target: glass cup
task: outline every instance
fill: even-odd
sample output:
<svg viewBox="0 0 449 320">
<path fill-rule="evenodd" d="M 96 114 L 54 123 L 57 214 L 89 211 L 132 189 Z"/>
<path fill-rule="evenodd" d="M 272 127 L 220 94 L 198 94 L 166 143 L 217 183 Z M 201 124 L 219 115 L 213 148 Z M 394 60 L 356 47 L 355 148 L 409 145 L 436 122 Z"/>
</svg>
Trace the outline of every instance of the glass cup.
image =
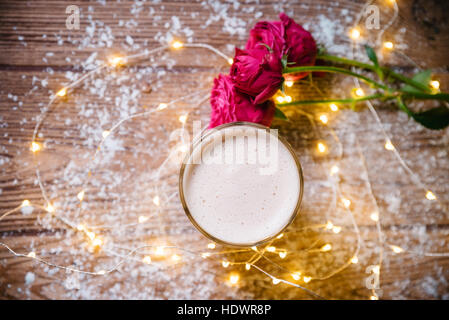
<svg viewBox="0 0 449 320">
<path fill-rule="evenodd" d="M 194 139 L 186 156 L 182 164 L 179 175 L 179 192 L 182 205 L 187 216 L 193 225 L 204 235 L 208 238 L 217 243 L 229 246 L 242 247 L 248 247 L 257 246 L 277 237 L 291 224 L 299 212 L 303 194 L 303 177 L 301 165 L 290 144 L 282 137 L 272 133 L 269 128 L 258 124 L 247 122 L 233 122 L 218 126 L 212 130 L 204 130 L 198 138 Z M 267 237 L 256 242 L 248 243 L 233 243 L 217 238 L 202 228 L 192 215 L 186 201 L 184 189 L 184 176 L 186 172 L 186 168 L 191 165 L 191 161 L 194 154 L 198 149 L 202 147 L 203 143 L 207 142 L 209 136 L 228 128 L 238 128 L 241 127 L 247 127 L 265 130 L 265 132 L 276 137 L 286 148 L 294 160 L 299 178 L 299 193 L 297 199 L 296 205 L 287 223 L 274 234 Z M 198 150 L 202 152 L 202 149 Z"/>
</svg>

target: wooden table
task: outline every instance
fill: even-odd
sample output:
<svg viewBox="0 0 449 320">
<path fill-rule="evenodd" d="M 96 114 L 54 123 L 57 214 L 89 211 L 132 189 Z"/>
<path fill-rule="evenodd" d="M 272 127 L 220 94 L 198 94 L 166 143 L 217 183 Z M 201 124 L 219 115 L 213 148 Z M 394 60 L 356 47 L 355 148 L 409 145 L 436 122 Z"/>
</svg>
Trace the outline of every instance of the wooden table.
<svg viewBox="0 0 449 320">
<path fill-rule="evenodd" d="M 107 269 L 133 248 L 143 245 L 175 245 L 197 253 L 165 248 L 164 256 L 158 257 L 152 249 L 146 249 L 154 261 L 149 265 L 142 263 L 143 253 L 139 251 L 115 271 L 105 276 L 80 275 L 51 267 L 23 257 L 15 257 L 4 248 L 0 248 L 0 296 L 4 299 L 245 299 L 313 299 L 306 291 L 281 283 L 274 286 L 271 279 L 254 268 L 248 271 L 241 265 L 222 266 L 220 261 L 244 261 L 254 252 L 215 254 L 228 248 L 207 249 L 209 241 L 199 234 L 184 215 L 177 196 L 177 161 L 169 161 L 156 179 L 154 174 L 178 140 L 171 132 L 180 127 L 179 116 L 190 112 L 186 127 L 190 132 L 193 119 L 208 120 L 209 104 L 202 100 L 218 72 L 228 72 L 226 62 L 207 50 L 187 48 L 156 55 L 154 59 L 140 59 L 128 67 L 99 73 L 54 105 L 39 129 L 38 141 L 45 147 L 34 158 L 29 149 L 37 118 L 53 93 L 111 54 L 130 54 L 157 47 L 167 38 L 168 30 L 179 40 L 211 44 L 231 56 L 233 45 L 242 47 L 250 27 L 259 19 L 274 19 L 282 9 L 308 28 L 331 50 L 346 50 L 350 56 L 350 41 L 347 34 L 365 1 L 302 1 L 294 4 L 287 1 L 261 1 L 259 5 L 212 1 L 201 2 L 165 1 L 158 3 L 134 1 L 65 2 L 59 1 L 2 1 L 0 8 L 1 153 L 0 208 L 2 213 L 15 208 L 26 199 L 34 204 L 46 205 L 36 179 L 35 160 L 40 171 L 45 190 L 56 210 L 53 215 L 41 209 L 20 210 L 0 221 L 0 241 L 19 253 L 35 252 L 38 257 L 55 264 L 90 271 Z M 281 269 L 263 257 L 255 264 L 277 277 L 294 282 L 290 273 L 295 270 L 313 278 L 309 283 L 297 282 L 326 298 L 343 299 L 369 299 L 372 293 L 366 286 L 366 267 L 378 264 L 380 248 L 384 249 L 378 295 L 386 299 L 448 299 L 449 263 L 447 256 L 422 255 L 426 253 L 444 253 L 448 250 L 449 141 L 448 130 L 432 131 L 421 127 L 391 105 L 375 104 L 383 125 L 408 166 L 437 196 L 439 202 L 426 200 L 423 191 L 401 167 L 393 153 L 384 149 L 385 138 L 369 110 L 362 104 L 358 113 L 342 107 L 335 114 L 326 106 L 307 106 L 286 109 L 291 121 L 273 123 L 295 148 L 304 168 L 305 192 L 301 213 L 282 239 L 273 242 L 277 249 L 287 249 L 286 258 L 268 252 L 264 256 L 278 264 Z M 399 18 L 382 36 L 395 42 L 395 53 L 379 51 L 381 62 L 409 75 L 419 66 L 432 69 L 447 93 L 449 78 L 447 4 L 431 1 L 399 1 Z M 200 94 L 159 113 L 127 121 L 110 137 L 88 177 L 88 166 L 104 131 L 124 117 L 153 109 L 161 103 L 195 91 L 202 90 Z M 94 230 L 105 241 L 102 250 L 89 251 L 88 239 L 54 216 L 78 223 L 112 226 Z M 353 85 L 350 79 L 327 76 L 313 82 L 326 96 L 347 95 Z M 351 221 L 351 213 L 357 223 L 362 241 L 357 263 L 327 279 L 319 280 L 349 260 L 355 252 L 357 237 Z M 71 4 L 78 5 L 81 10 L 80 30 L 67 30 L 65 8 Z M 321 96 L 315 88 L 303 81 L 288 90 L 294 98 L 303 99 Z M 385 1 L 378 1 L 382 27 L 393 18 L 393 7 Z M 384 245 L 379 245 L 377 224 L 369 217 L 374 210 L 379 210 Z M 330 152 L 324 156 L 316 154 L 317 140 L 325 140 Z M 379 31 L 362 29 L 363 38 L 372 44 Z M 337 234 L 321 226 L 329 220 L 343 229 Z M 230 285 L 227 280 L 231 272 L 238 272 L 241 278 L 237 285 Z M 86 191 L 81 212 L 77 196 L 86 180 Z M 329 176 L 329 168 L 339 160 L 339 178 Z M 315 121 L 322 112 L 328 114 L 331 120 L 327 126 Z M 345 211 L 341 203 L 342 196 L 351 200 L 350 211 Z M 407 250 L 395 255 L 389 245 L 395 245 Z M 326 243 L 332 244 L 332 250 L 324 253 L 319 250 Z M 340 140 L 343 151 L 340 161 L 336 138 Z M 176 264 L 169 256 L 175 253 L 182 258 Z M 137 223 L 139 216 L 150 217 L 145 223 Z M 152 201 L 157 194 L 161 197 L 159 207 Z M 205 259 L 199 255 L 203 252 L 213 253 Z M 414 105 L 425 109 L 431 104 Z"/>
</svg>

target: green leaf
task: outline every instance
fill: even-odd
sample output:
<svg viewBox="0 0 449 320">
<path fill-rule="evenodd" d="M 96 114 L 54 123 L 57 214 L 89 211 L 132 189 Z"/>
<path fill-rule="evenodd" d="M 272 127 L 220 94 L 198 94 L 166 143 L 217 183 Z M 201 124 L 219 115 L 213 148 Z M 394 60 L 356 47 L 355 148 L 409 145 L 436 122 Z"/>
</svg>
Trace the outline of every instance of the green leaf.
<svg viewBox="0 0 449 320">
<path fill-rule="evenodd" d="M 412 79 L 413 80 L 418 83 L 427 87 L 428 87 L 429 83 L 431 79 L 431 70 L 424 70 L 414 75 Z M 421 90 L 409 85 L 405 85 L 402 89 L 402 91 L 407 92 L 425 92 Z"/>
<path fill-rule="evenodd" d="M 437 130 L 443 129 L 449 125 L 449 109 L 445 105 L 441 105 L 438 107 L 422 112 L 416 113 L 410 110 L 402 100 L 403 99 L 399 98 L 397 100 L 399 107 L 417 122 L 425 127 L 430 129 Z"/>
<path fill-rule="evenodd" d="M 375 71 L 377 74 L 380 80 L 383 80 L 384 76 L 383 72 L 379 65 L 377 56 L 374 50 L 374 49 L 367 45 L 365 45 L 365 49 L 368 57 L 373 63 L 375 67 Z"/>
<path fill-rule="evenodd" d="M 275 110 L 274 117 L 279 119 L 288 120 L 287 116 L 277 107 L 275 107 Z"/>
</svg>

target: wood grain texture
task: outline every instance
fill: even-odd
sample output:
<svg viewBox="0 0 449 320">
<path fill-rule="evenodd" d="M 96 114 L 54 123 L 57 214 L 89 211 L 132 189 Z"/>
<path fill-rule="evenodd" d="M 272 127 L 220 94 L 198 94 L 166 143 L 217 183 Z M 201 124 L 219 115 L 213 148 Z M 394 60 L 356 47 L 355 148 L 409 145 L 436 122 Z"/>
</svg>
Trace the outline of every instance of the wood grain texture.
<svg viewBox="0 0 449 320">
<path fill-rule="evenodd" d="M 217 3 L 228 7 L 226 16 L 248 22 L 242 27 L 247 33 L 257 19 L 254 13 L 263 12 L 262 19 L 274 19 L 281 10 L 291 14 L 296 21 L 314 26 L 322 15 L 335 19 L 344 30 L 351 28 L 355 17 L 364 5 L 364 1 L 261 1 L 257 4 L 243 2 L 236 10 L 230 2 L 163 1 L 159 3 L 143 2 L 143 11 L 137 14 L 135 1 L 110 2 L 58 1 L 1 1 L 0 6 L 0 214 L 17 206 L 25 199 L 43 204 L 41 192 L 36 182 L 34 163 L 29 147 L 36 119 L 49 96 L 67 82 L 66 73 L 80 74 L 85 71 L 81 63 L 96 51 L 101 61 L 113 53 L 129 54 L 160 45 L 155 38 L 176 15 L 182 20 L 182 26 L 192 29 L 194 42 L 208 43 L 232 55 L 227 45 L 243 46 L 246 37 L 231 33 L 224 28 L 225 18 L 218 18 L 204 27 L 210 17 L 220 17 Z M 118 74 L 129 77 L 121 83 L 111 77 L 104 99 L 91 90 L 94 80 L 83 86 L 49 114 L 41 131 L 46 147 L 37 160 L 46 188 L 65 216 L 94 225 L 112 222 L 118 226 L 134 222 L 140 215 L 155 211 L 159 215 L 136 229 L 107 232 L 121 247 L 133 247 L 138 243 L 171 243 L 202 251 L 208 243 L 188 222 L 176 197 L 159 213 L 152 203 L 153 189 L 158 185 L 170 194 L 177 191 L 176 165 L 156 181 L 149 181 L 149 172 L 164 162 L 170 142 L 169 133 L 178 127 L 177 117 L 190 107 L 187 102 L 154 118 L 136 119 L 127 123 L 117 134 L 124 146 L 94 171 L 83 213 L 78 216 L 76 197 L 80 184 L 74 181 L 85 173 L 82 169 L 95 149 L 102 131 L 123 117 L 114 100 L 125 86 L 156 82 L 156 73 L 162 69 L 167 73 L 163 87 L 140 95 L 137 106 L 129 109 L 130 113 L 145 111 L 167 98 L 181 97 L 187 90 L 210 89 L 212 77 L 228 68 L 220 59 L 202 49 L 193 49 L 185 53 L 171 53 L 169 58 L 177 60 L 173 68 L 155 67 L 140 80 L 134 76 L 154 63 L 150 61 L 142 61 Z M 369 217 L 378 202 L 385 241 L 416 252 L 448 252 L 449 232 L 447 210 L 449 206 L 449 130 L 433 131 L 420 127 L 391 105 L 377 103 L 376 108 L 395 145 L 409 166 L 438 197 L 441 204 L 425 200 L 422 191 L 401 168 L 392 153 L 384 150 L 384 137 L 369 111 L 362 106 L 359 112 L 344 109 L 331 115 L 330 125 L 344 147 L 339 184 L 342 194 L 353 201 L 351 208 L 363 239 L 359 263 L 326 280 L 314 280 L 305 286 L 327 298 L 344 299 L 367 299 L 371 295 L 365 284 L 367 266 L 377 263 L 379 249 L 376 227 Z M 106 278 L 79 276 L 80 289 L 67 288 L 67 278 L 74 276 L 12 255 L 0 247 L 0 298 L 5 299 L 103 299 L 117 298 L 138 299 L 202 298 L 219 299 L 311 299 L 307 293 L 284 284 L 274 286 L 269 279 L 253 269 L 247 271 L 239 267 L 223 269 L 219 262 L 183 254 L 183 263 L 175 266 L 160 259 L 162 270 L 133 261 Z M 291 270 L 300 270 L 316 279 L 329 272 L 352 256 L 356 237 L 349 218 L 342 210 L 329 210 L 334 202 L 332 189 L 327 174 L 338 153 L 329 128 L 319 125 L 316 131 L 304 113 L 309 113 L 315 120 L 320 113 L 328 112 L 327 106 L 306 106 L 286 110 L 292 121 L 273 123 L 295 148 L 303 167 L 305 176 L 305 194 L 301 213 L 283 239 L 276 242 L 276 247 L 289 249 L 288 257 L 267 256 Z M 449 91 L 449 38 L 447 4 L 439 1 L 399 1 L 400 18 L 384 35 L 403 45 L 396 54 L 383 54 L 381 62 L 410 75 L 415 69 L 413 62 L 424 68 L 432 68 L 444 91 Z M 117 261 L 105 252 L 88 252 L 81 236 L 36 208 L 31 214 L 15 213 L 0 221 L 0 240 L 19 252 L 34 250 L 51 262 L 94 270 L 99 266 Z M 381 277 L 382 299 L 449 299 L 449 259 L 445 257 L 427 257 L 405 253 L 396 256 L 386 245 Z M 315 79 L 315 84 L 326 96 L 349 93 L 352 83 L 347 78 L 329 77 Z M 72 31 L 65 28 L 65 7 L 76 3 L 81 9 L 81 29 Z M 293 231 L 330 220 L 344 228 L 338 235 L 321 231 Z M 296 98 L 319 98 L 319 92 L 304 81 L 289 91 Z M 320 245 L 329 242 L 334 246 L 331 254 L 313 253 L 303 250 L 313 244 Z M 261 258 L 260 267 L 291 281 L 290 275 Z M 316 140 L 321 137 L 331 146 L 326 158 L 315 154 Z M 232 268 L 243 275 L 238 287 L 227 286 L 226 279 Z M 379 0 L 382 24 L 392 18 L 392 9 Z M 206 120 L 209 112 L 207 103 L 202 103 L 191 118 Z M 98 47 L 100 33 L 112 34 L 114 38 L 111 47 Z M 349 46 L 349 40 L 344 32 L 332 39 L 333 43 Z M 87 34 L 91 21 L 101 21 L 92 37 Z M 135 49 L 125 43 L 128 34 L 140 48 Z M 90 115 L 83 111 L 82 100 L 88 110 L 108 110 Z M 36 276 L 30 285 L 24 280 L 28 271 Z M 138 23 L 130 28 L 123 27 L 119 21 Z M 228 255 L 226 259 L 246 259 L 244 255 Z M 426 109 L 430 104 L 424 103 L 413 107 Z M 375 39 L 376 30 L 364 35 Z M 91 45 L 80 45 L 87 36 Z M 47 87 L 41 85 L 41 79 L 48 79 Z M 179 36 L 183 41 L 187 37 L 179 30 Z M 121 179 L 113 184 L 114 174 Z M 111 188 L 104 188 L 102 182 L 109 183 Z M 96 79 L 110 79 L 103 74 Z"/>
</svg>

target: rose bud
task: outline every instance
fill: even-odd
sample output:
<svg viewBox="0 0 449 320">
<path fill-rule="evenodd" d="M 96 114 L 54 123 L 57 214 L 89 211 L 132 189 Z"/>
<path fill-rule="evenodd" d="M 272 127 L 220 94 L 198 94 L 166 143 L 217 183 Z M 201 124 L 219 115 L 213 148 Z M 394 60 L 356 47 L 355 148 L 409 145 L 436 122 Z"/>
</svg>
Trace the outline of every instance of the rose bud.
<svg viewBox="0 0 449 320">
<path fill-rule="evenodd" d="M 284 36 L 284 25 L 279 21 L 260 21 L 251 29 L 249 38 L 246 44 L 246 50 L 251 49 L 260 49 L 261 44 L 264 44 L 271 48 L 273 52 L 277 53 L 280 59 L 283 53 L 285 43 Z"/>
<path fill-rule="evenodd" d="M 241 93 L 236 90 L 230 77 L 231 76 L 220 74 L 214 81 L 214 85 L 212 90 L 210 99 L 211 107 L 211 114 L 209 128 L 213 128 L 221 124 L 239 121 L 244 121 L 262 124 L 266 126 L 270 126 L 274 116 L 275 110 L 275 106 L 273 102 L 269 100 L 262 104 L 258 105 L 254 104 L 249 96 Z"/>
<path fill-rule="evenodd" d="M 254 104 L 259 104 L 271 98 L 281 86 L 283 80 L 282 73 L 282 66 L 280 58 L 274 52 L 270 52 L 264 47 L 260 49 L 241 50 L 237 48 L 230 74 L 232 80 L 237 90 L 254 98 Z"/>
</svg>

